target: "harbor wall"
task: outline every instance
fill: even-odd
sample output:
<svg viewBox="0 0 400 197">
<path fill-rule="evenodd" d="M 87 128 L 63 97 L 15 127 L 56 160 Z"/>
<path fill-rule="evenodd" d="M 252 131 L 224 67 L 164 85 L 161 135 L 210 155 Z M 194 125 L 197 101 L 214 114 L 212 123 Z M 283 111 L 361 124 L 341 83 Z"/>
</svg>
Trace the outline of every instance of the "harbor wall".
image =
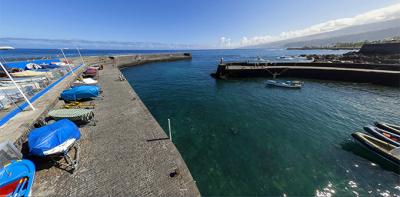
<svg viewBox="0 0 400 197">
<path fill-rule="evenodd" d="M 317 62 L 279 62 L 273 63 L 267 62 L 269 63 L 247 62 L 231 62 L 218 65 L 222 67 L 227 66 L 243 66 L 254 67 L 271 66 L 269 67 L 278 66 L 297 66 L 318 67 L 325 67 L 346 68 L 368 69 L 375 70 L 381 70 L 400 71 L 400 65 L 398 64 L 374 64 L 356 63 L 334 62 L 335 63 Z"/>
<path fill-rule="evenodd" d="M 354 82 L 369 83 L 400 87 L 400 65 L 389 65 L 367 64 L 335 63 L 267 63 L 263 64 L 235 63 L 219 64 L 216 74 L 211 74 L 215 77 L 224 79 L 231 78 L 268 77 L 266 78 L 279 77 L 308 78 L 314 79 L 331 80 Z"/>
<path fill-rule="evenodd" d="M 191 59 L 192 55 L 189 53 L 171 53 L 165 54 L 161 53 L 159 54 L 144 54 L 130 55 L 114 56 L 110 56 L 109 59 L 113 60 L 115 64 L 118 68 L 124 68 L 153 62 L 168 61 L 175 61 L 180 60 Z"/>
</svg>

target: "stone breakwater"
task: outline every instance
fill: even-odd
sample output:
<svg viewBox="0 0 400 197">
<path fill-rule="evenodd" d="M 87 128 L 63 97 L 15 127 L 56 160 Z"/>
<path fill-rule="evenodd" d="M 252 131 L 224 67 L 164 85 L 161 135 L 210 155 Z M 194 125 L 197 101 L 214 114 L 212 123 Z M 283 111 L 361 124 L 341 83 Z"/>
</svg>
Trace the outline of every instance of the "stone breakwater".
<svg viewBox="0 0 400 197">
<path fill-rule="evenodd" d="M 306 78 L 329 80 L 334 80 L 377 84 L 391 86 L 400 86 L 400 65 L 384 64 L 366 64 L 344 63 L 325 63 L 321 62 L 301 63 L 257 63 L 235 62 L 231 62 L 229 63 L 225 63 L 219 64 L 216 73 L 211 74 L 214 77 L 223 79 L 230 78 L 261 77 L 283 77 Z"/>
<path fill-rule="evenodd" d="M 79 168 L 72 174 L 47 163 L 43 161 L 35 161 L 37 168 L 36 177 L 33 188 L 33 196 L 50 196 L 102 196 L 106 195 L 117 196 L 200 196 L 196 184 L 179 152 L 129 84 L 123 77 L 119 69 L 127 66 L 131 66 L 158 61 L 170 61 L 190 59 L 191 54 L 148 54 L 142 55 L 84 57 L 88 65 L 101 64 L 105 68 L 99 72 L 99 84 L 103 91 L 101 98 L 93 101 L 96 107 L 94 111 L 97 122 L 95 126 L 87 125 L 80 128 L 82 136 L 79 142 L 80 148 Z M 26 135 L 36 121 L 45 116 L 49 110 L 61 105 L 63 101 L 58 100 L 59 93 L 68 86 L 75 78 L 68 78 L 66 81 L 48 92 L 44 99 L 33 103 L 39 109 L 33 113 L 27 110 L 27 114 L 22 114 L 15 117 L 12 124 L 28 125 L 12 139 L 20 139 L 15 141 L 26 141 Z M 0 132 L 6 132 L 2 128 Z"/>
</svg>

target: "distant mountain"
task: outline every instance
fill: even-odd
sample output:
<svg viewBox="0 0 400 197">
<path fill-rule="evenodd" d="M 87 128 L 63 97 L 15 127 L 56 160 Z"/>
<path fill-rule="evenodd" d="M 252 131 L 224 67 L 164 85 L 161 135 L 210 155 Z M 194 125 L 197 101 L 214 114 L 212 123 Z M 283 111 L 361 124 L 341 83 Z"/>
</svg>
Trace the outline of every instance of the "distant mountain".
<svg viewBox="0 0 400 197">
<path fill-rule="evenodd" d="M 390 38 L 396 36 L 400 36 L 400 19 L 394 19 L 394 20 L 355 26 L 349 27 L 334 31 L 318 34 L 295 38 L 279 41 L 263 44 L 247 47 L 245 48 L 281 48 L 294 47 L 313 46 L 317 46 L 334 44 L 338 42 L 354 42 L 368 40 L 381 40 L 386 38 Z"/>
<path fill-rule="evenodd" d="M 173 44 L 169 44 L 150 42 L 128 42 L 106 41 L 94 41 L 84 40 L 50 39 L 19 38 L 7 37 L 5 38 L 0 38 L 0 45 L 11 46 L 18 48 L 36 48 L 40 49 L 63 48 L 74 48 L 78 47 L 86 49 L 104 49 L 127 50 L 167 50 L 190 49 L 199 49 L 205 46 L 195 45 Z"/>
</svg>

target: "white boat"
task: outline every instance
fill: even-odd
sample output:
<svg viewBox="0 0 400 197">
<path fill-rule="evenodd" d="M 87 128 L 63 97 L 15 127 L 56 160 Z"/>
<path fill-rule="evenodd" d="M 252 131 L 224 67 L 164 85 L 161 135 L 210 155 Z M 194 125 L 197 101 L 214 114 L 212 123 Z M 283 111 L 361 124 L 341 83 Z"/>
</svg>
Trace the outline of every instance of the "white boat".
<svg viewBox="0 0 400 197">
<path fill-rule="evenodd" d="M 85 79 L 75 81 L 74 84 L 75 86 L 82 85 L 97 85 L 98 83 L 98 81 L 91 78 L 83 78 Z"/>
<path fill-rule="evenodd" d="M 49 84 L 49 80 L 45 77 L 36 77 L 32 78 L 15 78 L 14 80 L 20 87 L 23 86 L 31 86 L 35 89 L 40 89 L 44 88 Z M 0 87 L 13 87 L 15 86 L 13 82 L 7 78 L 0 78 Z"/>
<path fill-rule="evenodd" d="M 14 77 L 29 77 L 44 76 L 48 76 L 52 74 L 47 72 L 43 72 L 29 71 L 30 70 L 26 71 L 12 73 L 10 74 Z"/>
<path fill-rule="evenodd" d="M 0 109 L 9 109 L 12 105 L 13 102 L 5 95 L 0 95 Z"/>
<path fill-rule="evenodd" d="M 299 81 L 281 81 L 269 80 L 266 82 L 267 86 L 273 86 L 277 87 L 290 88 L 297 89 L 301 88 L 303 83 Z"/>
</svg>

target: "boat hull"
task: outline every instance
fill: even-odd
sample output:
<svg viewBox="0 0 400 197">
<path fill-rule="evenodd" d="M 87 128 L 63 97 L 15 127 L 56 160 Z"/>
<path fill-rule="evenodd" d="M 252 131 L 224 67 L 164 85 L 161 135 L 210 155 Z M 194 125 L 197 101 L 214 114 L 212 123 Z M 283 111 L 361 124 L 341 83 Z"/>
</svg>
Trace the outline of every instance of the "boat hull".
<svg viewBox="0 0 400 197">
<path fill-rule="evenodd" d="M 374 124 L 379 128 L 390 132 L 395 134 L 400 135 L 400 126 L 395 125 L 382 122 L 375 122 Z"/>
<path fill-rule="evenodd" d="M 400 146 L 400 135 L 397 135 L 393 133 L 389 132 L 385 130 L 370 126 L 366 127 L 364 127 L 364 130 L 372 135 L 377 138 L 398 147 Z"/>
<path fill-rule="evenodd" d="M 381 147 L 384 146 L 388 146 L 386 147 L 390 149 L 394 149 L 396 148 L 395 146 L 381 140 L 375 138 L 371 136 L 364 134 L 360 132 L 356 132 L 350 135 L 355 139 L 367 148 L 375 153 L 380 156 L 395 164 L 400 165 L 400 158 L 390 154 L 388 150 L 385 150 L 385 147 Z M 379 143 L 379 144 L 372 142 L 374 141 Z"/>
<path fill-rule="evenodd" d="M 303 86 L 300 84 L 293 84 L 285 82 L 281 82 L 272 80 L 268 80 L 266 83 L 267 86 L 276 87 L 288 88 L 293 89 L 299 89 Z"/>
</svg>

